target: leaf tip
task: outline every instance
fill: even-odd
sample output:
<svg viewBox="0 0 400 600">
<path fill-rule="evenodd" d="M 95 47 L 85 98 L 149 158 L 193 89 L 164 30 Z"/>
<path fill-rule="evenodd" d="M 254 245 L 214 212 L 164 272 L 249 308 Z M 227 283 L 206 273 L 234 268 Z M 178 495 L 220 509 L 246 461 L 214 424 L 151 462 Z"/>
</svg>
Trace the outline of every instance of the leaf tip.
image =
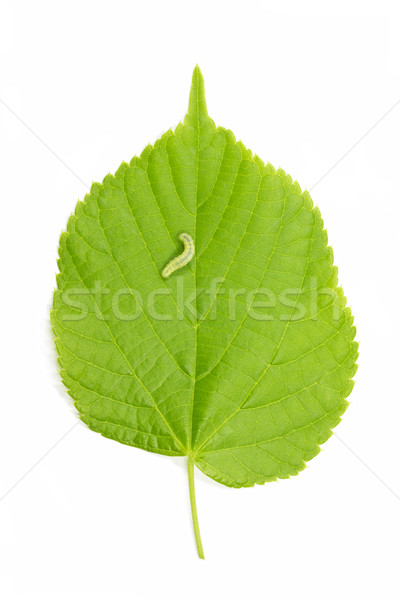
<svg viewBox="0 0 400 600">
<path fill-rule="evenodd" d="M 196 65 L 193 71 L 189 102 L 188 116 L 192 118 L 197 122 L 205 118 L 208 118 L 208 114 L 205 96 L 204 78 L 198 65 Z"/>
</svg>

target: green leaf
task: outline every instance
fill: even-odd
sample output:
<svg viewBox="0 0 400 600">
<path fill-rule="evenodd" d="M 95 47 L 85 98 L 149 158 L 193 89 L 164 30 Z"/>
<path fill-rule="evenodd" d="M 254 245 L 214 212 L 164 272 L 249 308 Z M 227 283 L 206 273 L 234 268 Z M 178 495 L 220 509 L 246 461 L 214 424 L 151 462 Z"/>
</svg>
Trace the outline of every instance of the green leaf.
<svg viewBox="0 0 400 600">
<path fill-rule="evenodd" d="M 275 170 L 236 140 L 232 132 L 214 124 L 207 111 L 203 78 L 198 67 L 194 69 L 188 114 L 174 132 L 170 130 L 129 163 L 122 163 L 115 176 L 107 175 L 101 184 L 95 183 L 83 202 L 79 202 L 60 240 L 59 267 L 52 319 L 62 378 L 83 421 L 96 432 L 122 443 L 169 456 L 187 456 L 196 539 L 202 555 L 194 495 L 193 464 L 218 482 L 231 487 L 251 486 L 298 474 L 329 437 L 346 408 L 356 368 L 357 347 L 353 320 L 341 288 L 337 287 L 337 273 L 320 214 L 308 195 L 281 169 Z M 195 241 L 194 258 L 166 279 L 161 276 L 164 266 L 183 250 L 179 235 L 185 232 Z"/>
</svg>

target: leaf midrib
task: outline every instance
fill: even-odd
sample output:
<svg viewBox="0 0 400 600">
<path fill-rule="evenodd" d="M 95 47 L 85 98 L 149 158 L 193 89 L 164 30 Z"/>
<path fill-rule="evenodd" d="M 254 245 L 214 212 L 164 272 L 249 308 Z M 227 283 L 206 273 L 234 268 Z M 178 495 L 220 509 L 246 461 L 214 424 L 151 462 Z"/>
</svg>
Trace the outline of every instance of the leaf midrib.
<svg viewBox="0 0 400 600">
<path fill-rule="evenodd" d="M 197 301 L 197 263 L 196 250 L 194 256 L 194 275 L 195 297 L 195 316 L 196 322 L 194 334 L 195 336 L 195 344 L 194 371 L 192 381 L 192 387 L 193 387 L 190 417 L 188 444 L 189 442 L 188 455 L 192 454 L 193 415 L 194 407 L 196 382 L 198 342 L 198 326 Z M 196 100 L 197 108 L 196 112 L 197 118 L 197 142 L 196 165 L 196 195 L 194 223 L 194 232 L 193 232 L 195 244 L 195 251 L 197 244 L 197 227 L 198 205 L 198 192 L 199 164 L 200 142 L 200 129 L 199 106 L 199 91 L 198 87 L 199 81 L 199 76 L 197 72 L 197 89 Z"/>
</svg>

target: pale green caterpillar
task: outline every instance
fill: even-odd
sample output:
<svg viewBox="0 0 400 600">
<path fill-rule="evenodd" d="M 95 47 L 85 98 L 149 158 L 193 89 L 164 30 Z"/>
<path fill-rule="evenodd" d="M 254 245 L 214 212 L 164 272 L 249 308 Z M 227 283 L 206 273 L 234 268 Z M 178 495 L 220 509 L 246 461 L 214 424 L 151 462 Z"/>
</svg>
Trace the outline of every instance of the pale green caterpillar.
<svg viewBox="0 0 400 600">
<path fill-rule="evenodd" d="M 169 277 L 172 273 L 178 269 L 182 268 L 190 262 L 194 256 L 195 249 L 194 246 L 194 242 L 192 238 L 189 234 L 185 233 L 181 233 L 178 238 L 183 242 L 184 248 L 183 253 L 179 255 L 168 263 L 163 270 L 161 274 L 163 278 Z"/>
</svg>

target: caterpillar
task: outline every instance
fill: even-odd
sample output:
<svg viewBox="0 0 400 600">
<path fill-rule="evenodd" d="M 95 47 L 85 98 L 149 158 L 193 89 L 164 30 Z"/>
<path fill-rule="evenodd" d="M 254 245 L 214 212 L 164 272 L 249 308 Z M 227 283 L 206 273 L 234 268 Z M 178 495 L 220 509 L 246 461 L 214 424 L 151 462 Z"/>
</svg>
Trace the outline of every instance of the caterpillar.
<svg viewBox="0 0 400 600">
<path fill-rule="evenodd" d="M 175 271 L 183 267 L 189 263 L 192 259 L 195 251 L 194 242 L 192 238 L 189 234 L 185 233 L 180 233 L 179 238 L 183 243 L 184 247 L 184 251 L 179 255 L 168 263 L 163 270 L 161 274 L 163 278 L 167 278 Z"/>
</svg>

